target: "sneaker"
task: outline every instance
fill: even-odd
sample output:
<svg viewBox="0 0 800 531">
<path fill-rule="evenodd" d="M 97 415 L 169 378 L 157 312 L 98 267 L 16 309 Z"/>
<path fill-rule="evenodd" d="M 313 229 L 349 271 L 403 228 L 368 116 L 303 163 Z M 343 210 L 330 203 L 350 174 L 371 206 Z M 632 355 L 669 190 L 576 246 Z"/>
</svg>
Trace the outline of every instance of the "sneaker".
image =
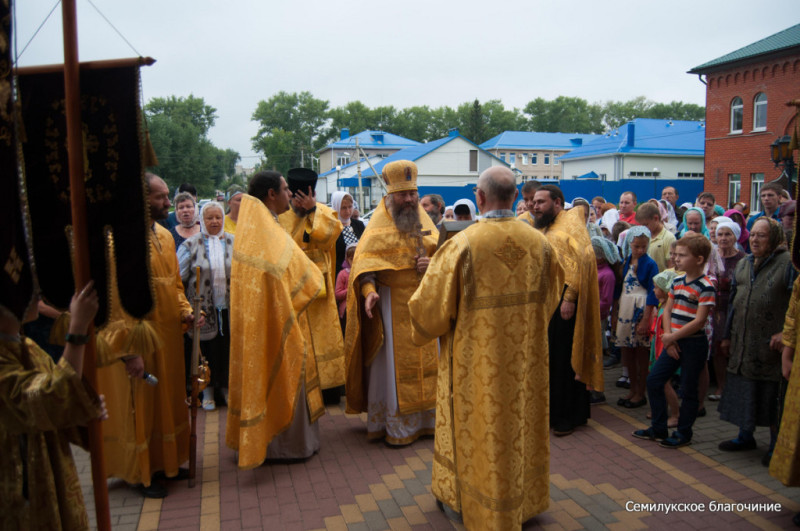
<svg viewBox="0 0 800 531">
<path fill-rule="evenodd" d="M 668 432 L 656 432 L 653 427 L 648 427 L 650 428 L 636 430 L 631 434 L 635 437 L 641 439 L 653 441 L 660 441 L 666 439 L 668 436 Z"/>
<path fill-rule="evenodd" d="M 691 440 L 685 438 L 676 431 L 674 431 L 671 437 L 665 439 L 659 443 L 659 446 L 666 448 L 675 449 L 692 444 L 691 443 Z"/>
<path fill-rule="evenodd" d="M 621 388 L 630 389 L 630 382 L 629 377 L 621 376 L 615 385 L 616 387 Z"/>
<path fill-rule="evenodd" d="M 752 450 L 757 448 L 757 444 L 754 438 L 746 441 L 739 440 L 737 437 L 737 439 L 729 440 L 719 443 L 718 448 L 723 451 L 731 452 L 740 451 Z"/>
<path fill-rule="evenodd" d="M 606 398 L 604 393 L 596 391 L 591 391 L 590 398 L 590 404 L 594 405 L 606 403 Z"/>
<path fill-rule="evenodd" d="M 204 398 L 202 401 L 202 408 L 207 411 L 213 411 L 216 409 L 216 405 L 214 399 L 212 398 Z"/>
</svg>

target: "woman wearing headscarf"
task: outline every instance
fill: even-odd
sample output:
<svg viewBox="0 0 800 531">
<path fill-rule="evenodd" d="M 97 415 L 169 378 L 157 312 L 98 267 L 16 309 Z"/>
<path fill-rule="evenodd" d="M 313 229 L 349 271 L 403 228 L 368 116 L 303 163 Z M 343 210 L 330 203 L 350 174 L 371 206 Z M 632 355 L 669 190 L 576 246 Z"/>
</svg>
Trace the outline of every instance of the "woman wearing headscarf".
<svg viewBox="0 0 800 531">
<path fill-rule="evenodd" d="M 336 244 L 336 267 L 335 274 L 338 275 L 342 268 L 342 264 L 345 259 L 345 253 L 347 246 L 358 242 L 365 229 L 364 223 L 357 219 L 353 219 L 352 216 L 354 205 L 354 199 L 349 193 L 342 191 L 337 191 L 332 194 L 331 203 L 333 210 L 337 212 L 340 222 L 342 223 L 343 229 L 338 238 Z"/>
<path fill-rule="evenodd" d="M 187 239 L 200 232 L 200 228 L 198 224 L 197 211 L 194 196 L 187 192 L 180 192 L 175 197 L 173 203 L 175 207 L 176 218 L 179 224 L 169 229 L 175 241 L 176 250 Z"/>
<path fill-rule="evenodd" d="M 695 232 L 701 234 L 707 238 L 711 238 L 706 223 L 705 215 L 701 208 L 692 206 L 685 211 L 683 218 L 683 228 L 680 232 L 679 237 L 683 236 L 688 232 Z"/>
<path fill-rule="evenodd" d="M 453 207 L 456 220 L 469 221 L 476 221 L 476 206 L 470 199 L 459 199 L 454 203 Z"/>
<path fill-rule="evenodd" d="M 717 386 L 716 392 L 708 396 L 710 401 L 719 401 L 725 388 L 728 357 L 726 350 L 720 347 L 722 339 L 725 335 L 725 330 L 734 271 L 736 266 L 745 255 L 736 245 L 740 235 L 740 226 L 725 216 L 717 217 L 717 251 L 722 267 L 716 273 L 717 284 L 716 299 L 716 304 L 713 311 L 713 324 L 712 357 Z"/>
<path fill-rule="evenodd" d="M 228 202 L 228 211 L 224 221 L 224 231 L 230 234 L 235 234 L 236 226 L 238 222 L 238 217 L 240 205 L 245 191 L 243 187 L 236 185 L 232 185 L 228 191 L 229 195 Z"/>
<path fill-rule="evenodd" d="M 199 280 L 202 311 L 206 317 L 204 326 L 199 329 L 201 351 L 208 362 L 211 373 L 211 380 L 203 393 L 202 405 L 205 410 L 214 410 L 218 401 L 227 402 L 230 336 L 229 331 L 230 280 L 231 262 L 233 251 L 234 236 L 223 230 L 224 211 L 221 204 L 214 201 L 205 204 L 201 211 L 201 232 L 185 241 L 178 250 L 178 257 L 181 275 L 188 300 L 193 300 L 198 282 L 197 269 L 199 265 Z"/>
<path fill-rule="evenodd" d="M 744 214 L 739 210 L 734 208 L 724 212 L 724 216 L 725 216 L 733 220 L 741 229 L 739 238 L 736 240 L 742 250 L 746 253 L 750 253 L 749 240 L 750 234 L 746 226 L 746 219 Z M 741 205 L 742 203 L 736 203 Z"/>
<path fill-rule="evenodd" d="M 761 462 L 768 466 L 776 439 L 779 410 L 779 387 L 782 373 L 781 367 L 782 331 L 795 275 L 789 253 L 785 248 L 783 230 L 777 222 L 768 218 L 759 218 L 752 227 L 750 235 L 751 254 L 740 260 L 735 269 L 730 298 L 730 308 L 727 327 L 721 348 L 729 350 L 726 387 L 719 408 L 721 418 L 738 426 L 740 431 L 734 439 L 721 442 L 718 447 L 724 451 L 734 451 L 756 449 L 756 442 L 753 436 L 756 426 L 769 426 L 771 435 L 770 445 Z"/>
</svg>

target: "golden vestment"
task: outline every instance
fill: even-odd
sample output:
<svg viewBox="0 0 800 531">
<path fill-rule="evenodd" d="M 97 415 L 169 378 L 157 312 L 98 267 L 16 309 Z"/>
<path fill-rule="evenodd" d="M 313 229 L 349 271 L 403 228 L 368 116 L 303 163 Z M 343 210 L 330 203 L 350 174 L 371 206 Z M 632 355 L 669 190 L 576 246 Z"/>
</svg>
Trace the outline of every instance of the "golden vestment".
<svg viewBox="0 0 800 531">
<path fill-rule="evenodd" d="M 371 320 L 364 312 L 364 296 L 373 289 L 372 284 L 362 284 L 365 275 L 374 274 L 377 286 L 388 286 L 391 290 L 391 322 L 393 333 L 394 374 L 399 415 L 406 415 L 430 410 L 435 406 L 436 396 L 437 344 L 433 340 L 419 348 L 411 343 L 411 323 L 407 303 L 419 285 L 420 277 L 416 270 L 416 257 L 419 239 L 398 231 L 385 202 L 381 201 L 358 243 L 350 276 L 347 301 L 347 320 L 345 344 L 347 379 L 347 411 L 353 413 L 368 412 L 369 368 L 384 342 L 384 318 L 377 304 Z M 436 248 L 438 232 L 429 217 L 422 208 L 418 207 L 423 235 L 419 236 L 427 256 L 432 256 Z M 371 433 L 369 437 L 381 437 L 382 433 Z M 405 441 L 393 441 L 397 444 L 411 442 Z"/>
<path fill-rule="evenodd" d="M 315 360 L 310 347 L 306 343 L 298 318 L 315 298 L 322 287 L 322 275 L 281 226 L 262 202 L 252 196 L 243 195 L 239 217 L 243 222 L 235 238 L 231 273 L 230 344 L 230 377 L 226 445 L 239 452 L 239 467 L 245 469 L 260 466 L 267 455 L 267 447 L 274 437 L 289 427 L 300 399 L 307 400 L 311 423 L 315 422 L 324 412 Z M 305 383 L 306 397 L 301 396 L 300 389 Z"/>
<path fill-rule="evenodd" d="M 577 302 L 575 314 L 575 328 L 573 337 L 571 363 L 578 380 L 597 391 L 604 391 L 602 359 L 602 341 L 600 323 L 599 291 L 596 260 L 589 235 L 583 218 L 583 209 L 578 208 L 559 212 L 552 224 L 542 231 L 554 249 L 565 272 L 567 289 L 564 295 L 564 300 Z M 534 227 L 534 219 L 531 213 L 527 212 L 517 217 Z"/>
<path fill-rule="evenodd" d="M 100 414 L 95 394 L 81 379 L 69 363 L 62 358 L 57 364 L 30 339 L 24 338 L 31 365 L 23 364 L 22 343 L 14 341 L 0 341 L 0 464 L 0 531 L 72 529 L 88 529 L 89 523 L 84 504 L 78 475 L 71 453 L 70 442 L 87 447 L 77 427 L 85 425 Z M 27 473 L 27 493 L 23 493 L 23 475 Z"/>
<path fill-rule="evenodd" d="M 338 213 L 325 205 L 317 202 L 316 211 L 301 218 L 291 209 L 279 216 L 281 225 L 323 274 L 324 293 L 311 303 L 306 312 L 301 315 L 300 320 L 306 334 L 306 343 L 312 346 L 317 363 L 321 390 L 344 385 L 345 381 L 344 366 L 344 347 L 334 290 L 335 280 L 336 241 L 343 228 L 338 218 Z"/>
<path fill-rule="evenodd" d="M 794 284 L 783 330 L 783 345 L 794 348 L 795 352 L 793 363 L 784 403 L 784 408 L 775 448 L 769 466 L 769 474 L 788 486 L 800 486 L 800 360 L 797 356 L 800 338 L 797 328 L 800 306 L 800 276 Z"/>
<path fill-rule="evenodd" d="M 110 418 L 103 424 L 104 450 L 107 476 L 123 479 L 130 484 L 142 483 L 148 487 L 153 473 L 163 471 L 168 478 L 178 474 L 179 466 L 189 459 L 189 419 L 186 394 L 182 319 L 192 314 L 192 308 L 186 297 L 182 282 L 173 238 L 168 230 L 155 222 L 155 232 L 150 231 L 150 269 L 153 294 L 153 309 L 144 322 L 153 330 L 155 342 L 148 348 L 131 347 L 131 343 L 142 325 L 126 314 L 119 303 L 115 288 L 113 287 L 109 323 L 99 334 L 110 345 L 111 359 L 103 359 L 98 355 L 98 392 L 105 395 Z M 158 386 L 149 386 L 141 379 L 130 379 L 121 356 L 142 355 L 145 370 L 158 378 Z M 116 272 L 112 267 L 113 286 L 116 286 Z"/>
<path fill-rule="evenodd" d="M 558 306 L 564 283 L 564 272 L 550 244 L 540 233 L 510 217 L 483 219 L 453 237 L 437 251 L 419 287 L 409 302 L 415 342 L 425 342 L 443 335 L 438 370 L 437 407 L 432 494 L 462 515 L 467 529 L 519 529 L 524 521 L 547 509 L 549 501 L 549 445 L 548 322 Z"/>
</svg>

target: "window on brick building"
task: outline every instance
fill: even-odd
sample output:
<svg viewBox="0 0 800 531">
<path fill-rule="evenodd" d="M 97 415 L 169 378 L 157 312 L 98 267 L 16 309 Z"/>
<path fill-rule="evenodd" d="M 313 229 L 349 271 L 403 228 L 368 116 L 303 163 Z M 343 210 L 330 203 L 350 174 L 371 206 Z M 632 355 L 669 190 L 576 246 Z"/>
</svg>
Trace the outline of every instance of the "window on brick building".
<svg viewBox="0 0 800 531">
<path fill-rule="evenodd" d="M 550 155 L 548 154 L 544 154 L 544 162 L 542 162 L 546 165 L 549 165 L 550 163 Z"/>
<path fill-rule="evenodd" d="M 758 93 L 754 99 L 754 112 L 753 131 L 762 131 L 766 130 L 767 120 L 767 97 L 765 93 Z"/>
<path fill-rule="evenodd" d="M 500 155 L 500 159 L 504 162 L 506 162 L 506 154 L 505 152 L 501 152 Z"/>
<path fill-rule="evenodd" d="M 509 154 L 509 158 L 508 160 L 509 164 L 515 164 L 516 162 L 516 153 L 512 152 L 510 153 Z"/>
<path fill-rule="evenodd" d="M 735 203 L 740 201 L 741 197 L 741 175 L 737 173 L 738 174 L 728 174 L 728 205 L 732 205 Z"/>
<path fill-rule="evenodd" d="M 764 183 L 764 173 L 751 173 L 751 212 L 760 212 L 763 208 L 760 199 L 760 192 L 761 188 Z"/>
<path fill-rule="evenodd" d="M 528 163 L 528 154 L 526 153 L 522 153 L 521 156 L 521 164 L 523 165 L 527 165 Z"/>
<path fill-rule="evenodd" d="M 537 164 L 538 154 L 536 153 L 531 153 L 531 163 L 532 165 L 536 165 Z"/>
<path fill-rule="evenodd" d="M 735 97 L 732 102 L 730 109 L 730 133 L 741 133 L 743 125 L 743 100 L 739 97 Z"/>
</svg>

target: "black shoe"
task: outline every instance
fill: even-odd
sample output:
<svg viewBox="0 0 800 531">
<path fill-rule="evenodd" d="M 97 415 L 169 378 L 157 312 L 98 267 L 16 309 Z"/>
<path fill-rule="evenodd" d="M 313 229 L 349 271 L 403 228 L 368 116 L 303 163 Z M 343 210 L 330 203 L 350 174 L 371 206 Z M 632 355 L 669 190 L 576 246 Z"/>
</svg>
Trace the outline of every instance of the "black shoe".
<svg viewBox="0 0 800 531">
<path fill-rule="evenodd" d="M 669 436 L 667 431 L 661 432 L 657 432 L 651 427 L 649 428 L 636 430 L 631 434 L 635 437 L 641 439 L 653 441 L 660 441 L 665 439 Z"/>
<path fill-rule="evenodd" d="M 574 432 L 574 426 L 573 426 L 567 422 L 563 421 L 553 426 L 553 434 L 558 437 L 568 436 Z"/>
<path fill-rule="evenodd" d="M 624 377 L 623 375 L 615 384 L 616 387 L 621 388 L 630 389 L 630 382 L 629 377 Z"/>
<path fill-rule="evenodd" d="M 593 405 L 602 404 L 606 402 L 606 398 L 603 392 L 591 391 L 590 402 Z"/>
<path fill-rule="evenodd" d="M 636 401 L 626 400 L 622 407 L 624 407 L 629 409 L 633 409 L 645 406 L 647 404 L 647 400 L 644 398 L 640 399 L 642 400 Z"/>
<path fill-rule="evenodd" d="M 796 526 L 800 527 L 800 513 L 797 513 L 792 519 L 792 521 Z"/>
<path fill-rule="evenodd" d="M 608 370 L 619 366 L 621 361 L 619 357 L 611 356 L 603 362 L 603 368 L 604 370 Z"/>
<path fill-rule="evenodd" d="M 178 471 L 177 475 L 172 477 L 167 477 L 164 471 L 159 471 L 152 475 L 153 479 L 160 480 L 185 480 L 189 479 L 189 469 L 181 467 Z"/>
<path fill-rule="evenodd" d="M 698 418 L 703 417 L 705 417 L 707 414 L 706 408 L 704 407 L 699 410 L 698 411 L 697 416 Z"/>
<path fill-rule="evenodd" d="M 168 495 L 167 490 L 164 486 L 154 481 L 149 484 L 151 485 L 146 487 L 142 484 L 138 484 L 133 486 L 133 488 L 146 498 L 159 499 L 164 498 Z"/>
<path fill-rule="evenodd" d="M 719 443 L 718 448 L 723 451 L 730 452 L 740 451 L 753 450 L 757 448 L 757 444 L 755 439 L 751 439 L 745 442 L 739 441 L 735 439 L 733 440 L 729 440 Z"/>
</svg>

